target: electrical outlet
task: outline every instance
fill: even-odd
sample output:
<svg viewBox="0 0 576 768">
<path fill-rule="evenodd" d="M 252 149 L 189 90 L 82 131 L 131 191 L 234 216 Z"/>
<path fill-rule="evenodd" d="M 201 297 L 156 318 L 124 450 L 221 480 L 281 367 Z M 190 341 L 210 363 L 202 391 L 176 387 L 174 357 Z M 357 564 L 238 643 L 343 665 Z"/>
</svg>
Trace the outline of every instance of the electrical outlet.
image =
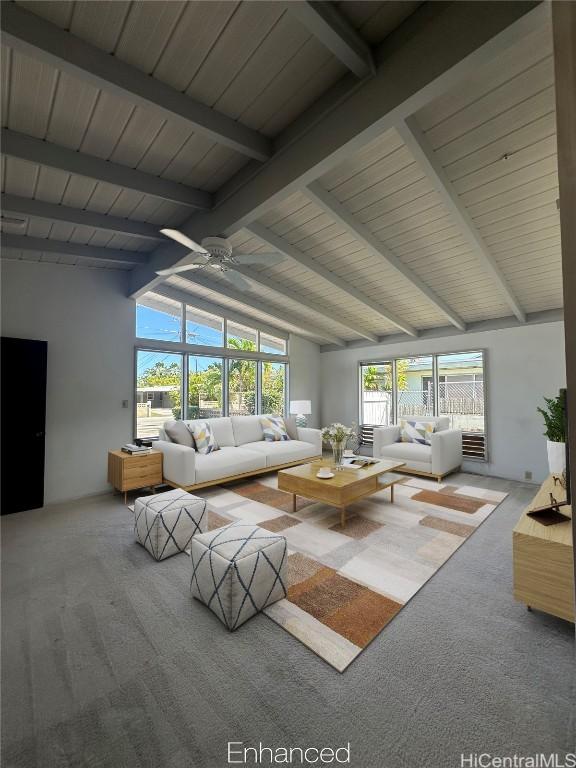
<svg viewBox="0 0 576 768">
<path fill-rule="evenodd" d="M 127 409 L 129 406 L 129 401 L 127 400 L 123 400 L 122 403 L 122 408 Z"/>
<path fill-rule="evenodd" d="M 532 480 L 532 471 L 528 471 L 527 469 L 524 474 L 525 480 Z"/>
</svg>

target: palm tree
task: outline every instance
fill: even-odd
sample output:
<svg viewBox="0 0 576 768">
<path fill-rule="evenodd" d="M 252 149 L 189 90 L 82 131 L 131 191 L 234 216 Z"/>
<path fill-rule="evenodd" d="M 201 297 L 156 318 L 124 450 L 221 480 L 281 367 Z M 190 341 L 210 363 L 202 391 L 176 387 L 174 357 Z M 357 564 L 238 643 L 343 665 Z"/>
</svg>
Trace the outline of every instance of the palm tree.
<svg viewBox="0 0 576 768">
<path fill-rule="evenodd" d="M 241 413 L 245 410 L 244 402 L 246 398 L 244 393 L 255 396 L 256 382 L 256 364 L 254 360 L 238 359 L 229 362 L 229 391 L 238 395 L 238 408 Z M 228 338 L 228 347 L 243 351 L 252 352 L 256 351 L 256 343 L 245 339 L 232 338 Z M 254 410 L 249 403 L 246 403 L 246 410 Z"/>
</svg>

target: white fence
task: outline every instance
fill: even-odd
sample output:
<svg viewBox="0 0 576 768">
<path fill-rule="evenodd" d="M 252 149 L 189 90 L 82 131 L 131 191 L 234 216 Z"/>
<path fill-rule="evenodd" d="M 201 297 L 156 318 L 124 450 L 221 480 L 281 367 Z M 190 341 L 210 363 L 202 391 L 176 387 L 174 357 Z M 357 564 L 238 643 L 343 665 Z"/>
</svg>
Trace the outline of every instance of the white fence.
<svg viewBox="0 0 576 768">
<path fill-rule="evenodd" d="M 450 417 L 452 427 L 468 432 L 484 432 L 484 402 L 482 381 L 471 384 L 459 385 L 441 384 L 438 408 L 438 413 Z M 362 395 L 362 420 L 363 424 L 384 425 L 393 423 L 392 393 L 377 391 L 364 391 Z M 434 412 L 433 392 L 431 388 L 423 390 L 398 390 L 398 418 L 409 416 L 432 416 Z"/>
</svg>

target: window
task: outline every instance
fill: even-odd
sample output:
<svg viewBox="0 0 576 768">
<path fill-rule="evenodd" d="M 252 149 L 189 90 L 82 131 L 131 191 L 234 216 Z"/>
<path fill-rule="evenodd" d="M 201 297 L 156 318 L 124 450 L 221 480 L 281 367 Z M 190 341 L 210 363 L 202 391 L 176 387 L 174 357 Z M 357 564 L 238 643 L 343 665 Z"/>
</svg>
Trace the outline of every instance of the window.
<svg viewBox="0 0 576 768">
<path fill-rule="evenodd" d="M 227 327 L 227 342 L 226 347 L 246 351 L 257 351 L 257 330 L 241 325 L 228 320 Z"/>
<path fill-rule="evenodd" d="M 260 335 L 260 351 L 272 354 L 279 354 L 283 355 L 286 354 L 286 341 L 261 332 Z"/>
<path fill-rule="evenodd" d="M 181 338 L 181 326 L 182 306 L 179 302 L 159 296 L 152 298 L 145 298 L 136 305 L 136 337 L 156 340 L 180 342 Z"/>
<path fill-rule="evenodd" d="M 252 415 L 256 414 L 256 391 L 257 365 L 255 360 L 247 360 L 243 359 L 239 360 L 230 359 L 228 362 L 228 407 L 229 415 Z"/>
<path fill-rule="evenodd" d="M 262 361 L 262 384 L 261 407 L 260 412 L 264 414 L 285 415 L 286 388 L 285 384 L 286 380 L 286 364 Z"/>
<path fill-rule="evenodd" d="M 287 390 L 287 343 L 281 333 L 266 332 L 210 312 L 151 292 L 136 304 L 136 333 L 140 341 L 136 351 L 137 362 L 136 385 L 136 437 L 156 437 L 163 423 L 171 418 L 189 420 L 230 415 L 248 415 L 264 413 L 284 414 L 286 410 Z"/>
<path fill-rule="evenodd" d="M 392 400 L 392 381 L 393 377 L 392 372 L 393 368 L 391 362 L 384 362 L 380 363 L 369 363 L 361 365 L 361 419 L 363 424 L 374 425 L 387 425 L 393 423 Z"/>
<path fill-rule="evenodd" d="M 223 415 L 223 359 L 189 355 L 188 360 L 188 409 L 186 419 L 191 420 L 218 417 Z"/>
<path fill-rule="evenodd" d="M 439 391 L 438 414 L 450 416 L 451 427 L 472 433 L 483 433 L 485 428 L 484 419 L 484 392 L 483 369 L 483 353 L 475 352 L 446 354 L 438 356 Z"/>
<path fill-rule="evenodd" d="M 186 310 L 186 343 L 190 344 L 220 347 L 224 346 L 224 322 L 223 318 L 219 317 L 187 305 Z"/>
<path fill-rule="evenodd" d="M 158 436 L 160 425 L 172 418 L 181 419 L 182 361 L 182 355 L 140 350 L 137 352 L 136 399 L 136 437 Z"/>
<path fill-rule="evenodd" d="M 480 351 L 470 351 L 365 363 L 360 363 L 360 413 L 363 437 L 366 442 L 371 442 L 373 426 L 394 423 L 408 416 L 424 417 L 433 416 L 449 416 L 451 427 L 463 430 L 463 455 L 469 458 L 486 459 L 484 376 L 484 353 Z"/>
<path fill-rule="evenodd" d="M 396 360 L 397 411 L 399 419 L 409 416 L 434 416 L 434 390 L 432 364 L 432 356 L 424 356 L 425 357 L 405 358 Z"/>
</svg>

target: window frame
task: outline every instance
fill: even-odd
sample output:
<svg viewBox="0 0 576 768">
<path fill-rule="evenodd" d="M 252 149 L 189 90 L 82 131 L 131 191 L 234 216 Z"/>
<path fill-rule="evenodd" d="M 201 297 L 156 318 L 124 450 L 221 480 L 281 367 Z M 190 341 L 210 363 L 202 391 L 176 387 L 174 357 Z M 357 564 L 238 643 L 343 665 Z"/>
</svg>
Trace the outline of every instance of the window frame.
<svg viewBox="0 0 576 768">
<path fill-rule="evenodd" d="M 282 363 L 284 367 L 284 412 L 287 416 L 290 395 L 289 388 L 290 375 L 289 336 L 287 332 L 268 326 L 259 328 L 256 322 L 250 325 L 236 316 L 230 316 L 210 310 L 204 307 L 195 307 L 194 301 L 180 302 L 181 328 L 180 341 L 168 341 L 135 337 L 134 356 L 133 410 L 133 433 L 136 437 L 138 424 L 137 409 L 138 352 L 147 352 L 161 354 L 178 354 L 182 357 L 180 394 L 181 400 L 181 419 L 188 413 L 189 359 L 194 357 L 218 359 L 222 361 L 222 416 L 229 417 L 229 360 L 245 359 L 256 362 L 256 415 L 262 415 L 262 371 L 264 362 Z M 191 310 L 198 309 L 215 317 L 221 317 L 223 321 L 223 346 L 212 346 L 200 344 L 191 344 L 186 341 L 188 306 Z M 256 332 L 256 351 L 245 351 L 227 347 L 229 322 L 235 325 L 248 328 Z M 285 354 L 270 353 L 261 351 L 261 334 L 285 342 Z M 135 330 L 137 327 L 137 312 L 138 302 L 135 302 Z"/>
<path fill-rule="evenodd" d="M 407 355 L 384 356 L 380 359 L 372 358 L 358 361 L 358 404 L 357 411 L 360 425 L 363 426 L 362 369 L 368 365 L 379 365 L 392 364 L 392 424 L 398 424 L 397 369 L 397 362 L 401 360 L 428 357 L 432 357 L 432 379 L 434 395 L 433 417 L 439 416 L 439 389 L 440 385 L 439 364 L 439 358 L 451 355 L 480 354 L 482 359 L 482 386 L 484 421 L 484 430 L 480 433 L 484 438 L 484 458 L 477 458 L 466 456 L 466 461 L 475 461 L 485 463 L 489 463 L 489 451 L 488 388 L 486 384 L 489 375 L 488 368 L 488 357 L 486 348 L 468 348 L 461 350 L 452 350 L 435 353 L 424 352 Z"/>
</svg>

